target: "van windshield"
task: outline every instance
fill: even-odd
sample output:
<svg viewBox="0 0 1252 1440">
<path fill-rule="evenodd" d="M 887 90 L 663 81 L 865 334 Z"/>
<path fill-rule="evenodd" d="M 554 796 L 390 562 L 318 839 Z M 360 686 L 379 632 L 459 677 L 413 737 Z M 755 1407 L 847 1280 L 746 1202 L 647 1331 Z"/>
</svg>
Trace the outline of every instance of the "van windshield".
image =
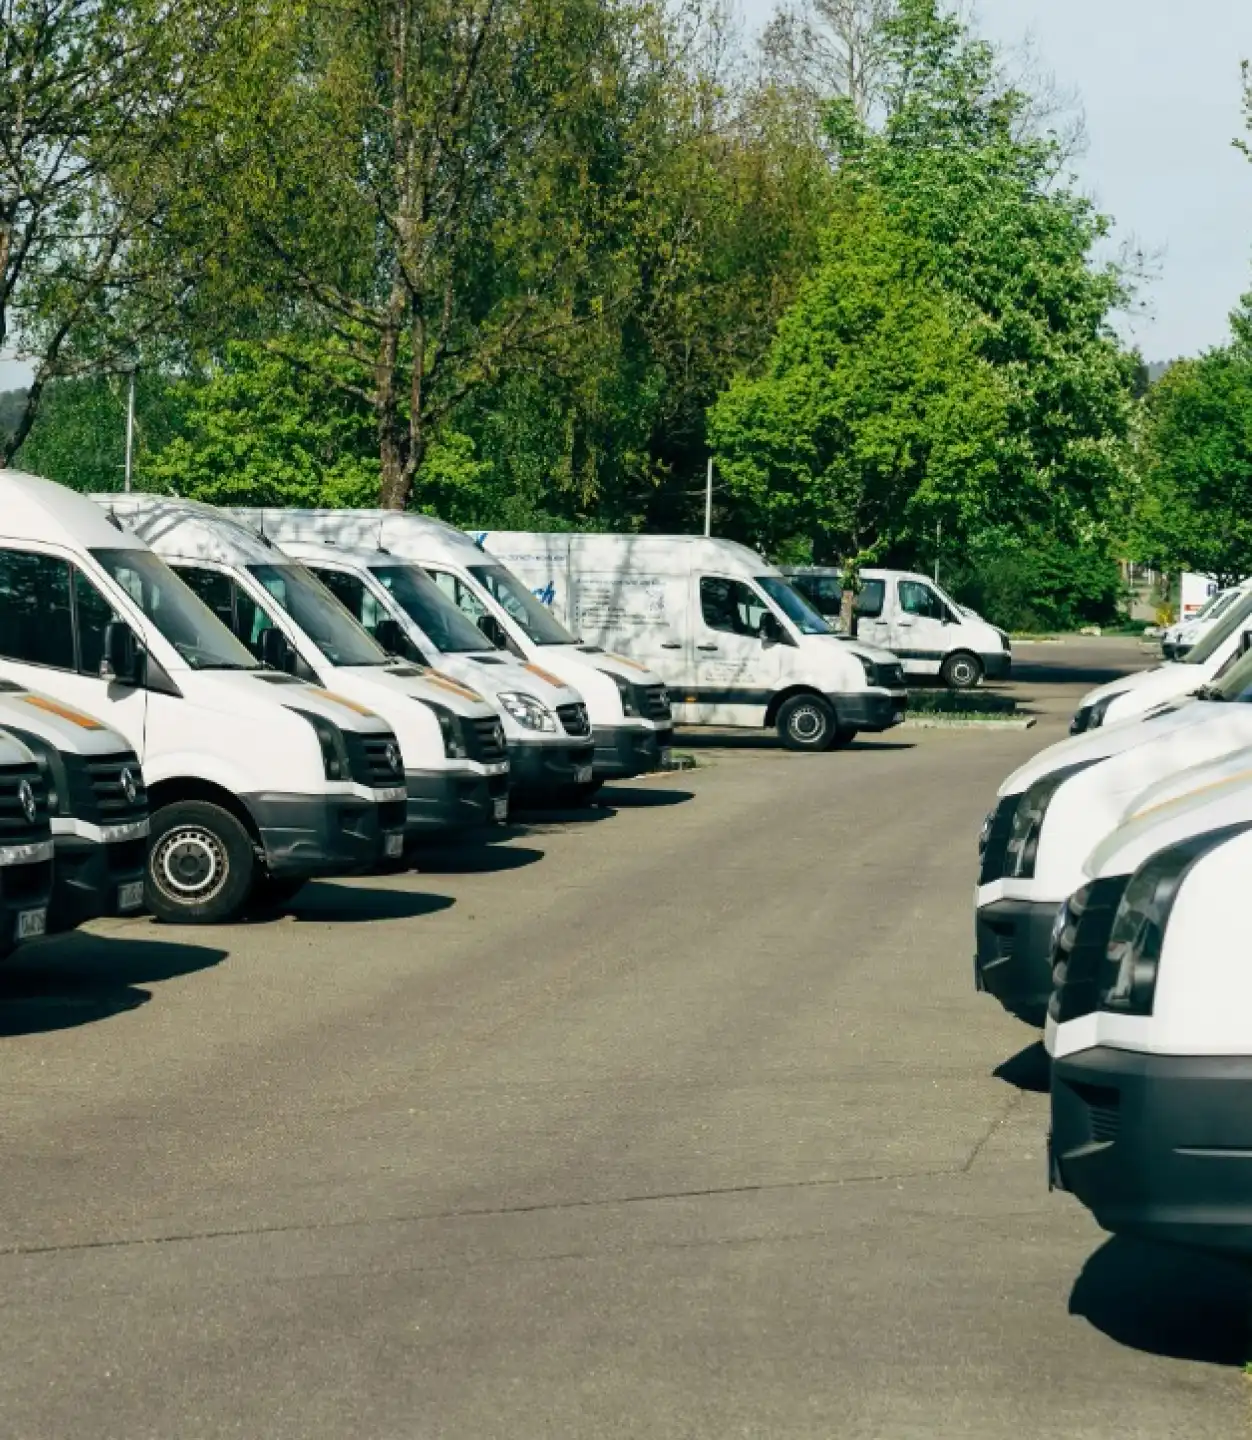
<svg viewBox="0 0 1252 1440">
<path fill-rule="evenodd" d="M 1221 620 L 1194 646 L 1181 659 L 1181 663 L 1195 665 L 1204 664 L 1238 630 L 1243 627 L 1252 615 L 1252 590 L 1240 593 L 1238 603 L 1229 608 Z"/>
<path fill-rule="evenodd" d="M 131 548 L 97 548 L 89 553 L 125 592 L 192 670 L 250 670 L 259 668 L 253 656 L 184 582 L 153 552 Z"/>
<path fill-rule="evenodd" d="M 334 666 L 381 666 L 388 663 L 388 657 L 338 600 L 302 565 L 261 563 L 247 566 L 250 571 Z"/>
<path fill-rule="evenodd" d="M 409 616 L 437 650 L 445 654 L 481 651 L 490 649 L 481 630 L 446 596 L 424 571 L 411 564 L 371 568 L 371 573 L 390 593 L 404 612 Z"/>
<path fill-rule="evenodd" d="M 470 566 L 469 571 L 486 589 L 522 629 L 531 641 L 538 645 L 568 645 L 577 643 L 576 639 L 556 618 L 512 573 L 502 566 Z"/>
<path fill-rule="evenodd" d="M 756 577 L 756 583 L 764 592 L 783 612 L 803 635 L 830 635 L 834 633 L 822 616 L 785 580 L 776 576 Z"/>
</svg>

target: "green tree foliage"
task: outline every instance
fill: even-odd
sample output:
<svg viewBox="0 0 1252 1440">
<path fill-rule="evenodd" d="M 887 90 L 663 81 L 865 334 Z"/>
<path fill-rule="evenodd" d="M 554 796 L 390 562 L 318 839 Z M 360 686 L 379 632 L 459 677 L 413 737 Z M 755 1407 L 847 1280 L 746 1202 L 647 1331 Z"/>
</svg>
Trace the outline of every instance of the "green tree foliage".
<svg viewBox="0 0 1252 1440">
<path fill-rule="evenodd" d="M 994 369 L 980 354 L 972 309 L 942 289 L 928 249 L 910 236 L 865 193 L 848 192 L 833 217 L 817 273 L 783 321 L 761 377 L 736 382 L 711 410 L 711 432 L 721 475 L 737 503 L 736 528 L 771 552 L 809 553 L 818 561 L 904 556 L 922 549 L 938 524 L 965 534 L 987 508 L 989 491 L 996 481 L 998 448 L 1005 415 L 1005 391 Z"/>
</svg>

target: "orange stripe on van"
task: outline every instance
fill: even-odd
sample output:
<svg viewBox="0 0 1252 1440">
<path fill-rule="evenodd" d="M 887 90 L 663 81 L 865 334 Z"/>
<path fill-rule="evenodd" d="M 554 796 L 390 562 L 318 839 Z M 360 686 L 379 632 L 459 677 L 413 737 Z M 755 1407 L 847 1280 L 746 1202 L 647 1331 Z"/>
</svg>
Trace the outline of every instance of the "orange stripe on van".
<svg viewBox="0 0 1252 1440">
<path fill-rule="evenodd" d="M 49 699 L 36 695 L 29 694 L 19 697 L 23 702 L 64 719 L 86 730 L 97 731 L 105 729 L 104 725 L 90 716 Z"/>
<path fill-rule="evenodd" d="M 362 716 L 374 719 L 379 718 L 374 711 L 334 692 L 313 687 L 312 692 L 320 697 L 350 710 Z"/>
<path fill-rule="evenodd" d="M 607 652 L 607 658 L 642 672 L 646 672 L 647 667 L 635 661 L 614 652 Z"/>
<path fill-rule="evenodd" d="M 422 677 L 429 682 L 469 700 L 482 703 L 483 696 L 454 678 L 442 672 L 435 670 L 430 670 Z"/>
<path fill-rule="evenodd" d="M 537 665 L 532 663 L 527 663 L 523 666 L 525 670 L 543 680 L 555 688 L 562 688 L 566 685 L 563 680 Z"/>
</svg>

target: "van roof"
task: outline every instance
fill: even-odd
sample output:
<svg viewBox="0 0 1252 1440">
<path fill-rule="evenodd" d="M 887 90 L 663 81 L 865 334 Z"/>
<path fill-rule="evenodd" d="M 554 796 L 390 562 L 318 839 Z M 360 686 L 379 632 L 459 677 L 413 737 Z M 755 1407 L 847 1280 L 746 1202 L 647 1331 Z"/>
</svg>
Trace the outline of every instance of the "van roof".
<svg viewBox="0 0 1252 1440">
<path fill-rule="evenodd" d="M 583 532 L 518 532 L 498 530 L 472 531 L 477 541 L 507 564 L 514 553 L 519 559 L 523 547 L 538 545 L 557 550 L 574 549 L 581 563 L 594 563 L 598 558 L 617 567 L 625 559 L 630 563 L 657 566 L 677 552 L 681 554 L 683 568 L 731 569 L 749 577 L 778 572 L 775 566 L 749 547 L 727 539 L 686 534 L 650 534 Z"/>
<path fill-rule="evenodd" d="M 303 560 L 315 560 L 319 558 L 336 559 L 366 568 L 396 564 L 416 566 L 416 562 L 381 549 L 355 545 L 343 545 L 331 540 L 295 540 L 284 538 L 275 541 L 286 553 Z"/>
<path fill-rule="evenodd" d="M 71 548 L 149 548 L 139 538 L 121 531 L 109 520 L 106 510 L 90 498 L 63 485 L 18 470 L 0 469 L 0 536 L 10 540 L 42 541 Z"/>
<path fill-rule="evenodd" d="M 231 565 L 282 562 L 282 555 L 255 532 L 214 507 L 198 502 L 172 497 L 133 493 L 106 498 L 117 515 L 166 559 L 208 560 Z"/>
<path fill-rule="evenodd" d="M 231 507 L 230 514 L 255 530 L 260 528 L 280 545 L 285 541 L 321 542 L 329 538 L 335 545 L 376 551 L 381 546 L 396 558 L 413 560 L 421 563 L 437 561 L 466 565 L 483 563 L 483 553 L 465 533 L 433 517 L 381 509 L 346 510 Z"/>
</svg>

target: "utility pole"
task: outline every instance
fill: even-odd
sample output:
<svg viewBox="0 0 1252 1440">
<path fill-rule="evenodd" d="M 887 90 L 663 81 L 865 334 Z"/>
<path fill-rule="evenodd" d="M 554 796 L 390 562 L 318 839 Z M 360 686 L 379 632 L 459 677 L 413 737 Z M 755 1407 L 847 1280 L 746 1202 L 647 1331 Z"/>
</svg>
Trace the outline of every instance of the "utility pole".
<svg viewBox="0 0 1252 1440">
<path fill-rule="evenodd" d="M 704 533 L 706 538 L 711 536 L 712 501 L 713 491 L 713 475 L 714 463 L 713 458 L 710 454 L 707 462 Z"/>
<path fill-rule="evenodd" d="M 935 557 L 934 566 L 934 581 L 938 585 L 940 576 L 940 568 L 939 555 L 941 539 L 941 521 L 936 520 L 936 527 Z"/>
<path fill-rule="evenodd" d="M 136 368 L 132 366 L 129 372 L 126 431 L 124 490 L 128 494 L 132 487 L 133 446 L 134 424 Z"/>
</svg>

